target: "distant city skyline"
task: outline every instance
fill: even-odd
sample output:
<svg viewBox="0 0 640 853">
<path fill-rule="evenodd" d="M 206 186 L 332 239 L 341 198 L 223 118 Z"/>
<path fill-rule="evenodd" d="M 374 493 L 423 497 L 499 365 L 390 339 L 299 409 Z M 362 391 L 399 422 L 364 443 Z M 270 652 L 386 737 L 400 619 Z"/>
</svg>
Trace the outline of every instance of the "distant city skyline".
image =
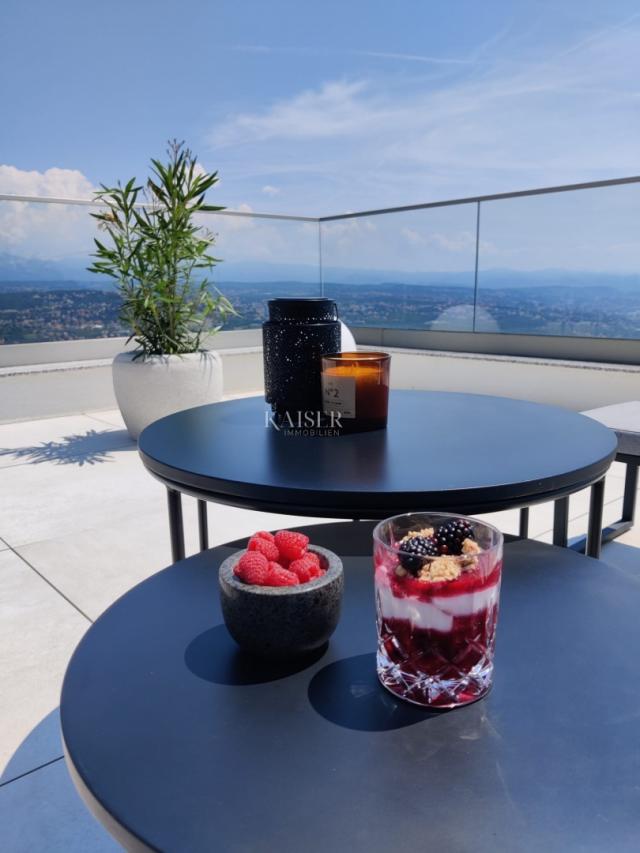
<svg viewBox="0 0 640 853">
<path fill-rule="evenodd" d="M 480 285 L 476 293 L 472 278 L 468 276 L 466 287 L 460 281 L 454 286 L 435 277 L 431 284 L 380 283 L 358 284 L 337 280 L 326 281 L 323 287 L 317 282 L 258 280 L 254 282 L 222 282 L 223 289 L 239 313 L 224 324 L 227 329 L 258 328 L 266 317 L 267 300 L 276 296 L 317 296 L 323 293 L 336 301 L 342 319 L 352 326 L 378 326 L 393 328 L 528 334 L 637 339 L 640 335 L 640 289 L 623 282 L 594 282 L 588 286 L 565 285 L 564 277 L 549 278 L 545 285 L 528 286 L 526 281 L 505 277 L 491 287 Z M 128 334 L 119 318 L 120 298 L 115 289 L 80 288 L 76 283 L 67 281 L 47 288 L 46 283 L 24 283 L 24 287 L 0 282 L 0 344 L 117 336 Z"/>
</svg>

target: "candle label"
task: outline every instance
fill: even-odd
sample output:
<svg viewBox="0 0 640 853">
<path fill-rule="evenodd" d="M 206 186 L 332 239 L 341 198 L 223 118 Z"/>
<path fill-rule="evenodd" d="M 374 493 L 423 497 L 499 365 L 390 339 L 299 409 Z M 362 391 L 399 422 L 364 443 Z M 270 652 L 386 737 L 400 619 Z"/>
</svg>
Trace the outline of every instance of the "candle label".
<svg viewBox="0 0 640 853">
<path fill-rule="evenodd" d="M 330 375 L 322 373 L 323 409 L 325 413 L 336 412 L 346 419 L 354 419 L 356 415 L 356 377 Z"/>
</svg>

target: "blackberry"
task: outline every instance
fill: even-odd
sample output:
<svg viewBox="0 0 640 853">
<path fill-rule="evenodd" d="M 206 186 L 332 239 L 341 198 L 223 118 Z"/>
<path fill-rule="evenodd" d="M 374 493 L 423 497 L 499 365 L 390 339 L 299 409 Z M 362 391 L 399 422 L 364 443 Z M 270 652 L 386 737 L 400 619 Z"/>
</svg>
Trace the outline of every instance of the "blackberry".
<svg viewBox="0 0 640 853">
<path fill-rule="evenodd" d="M 434 557 L 438 555 L 438 547 L 433 537 L 413 536 L 400 544 L 400 548 L 399 557 L 402 567 L 413 574 L 416 574 L 422 567 L 424 557 Z"/>
<path fill-rule="evenodd" d="M 464 520 L 452 520 L 441 525 L 436 531 L 433 537 L 438 549 L 438 554 L 460 555 L 462 552 L 462 544 L 465 539 L 470 538 L 474 539 L 473 529 L 470 523 Z"/>
</svg>

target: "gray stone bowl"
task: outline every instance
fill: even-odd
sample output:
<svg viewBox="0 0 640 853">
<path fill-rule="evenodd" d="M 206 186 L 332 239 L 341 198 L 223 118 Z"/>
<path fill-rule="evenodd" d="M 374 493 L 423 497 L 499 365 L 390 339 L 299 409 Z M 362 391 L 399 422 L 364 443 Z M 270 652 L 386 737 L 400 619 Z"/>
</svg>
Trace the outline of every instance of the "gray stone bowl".
<svg viewBox="0 0 640 853">
<path fill-rule="evenodd" d="M 326 572 L 322 577 L 297 586 L 275 587 L 248 585 L 234 575 L 233 568 L 245 551 L 239 551 L 227 558 L 220 567 L 219 580 L 222 610 L 226 626 L 233 638 L 243 650 L 265 658 L 278 659 L 297 657 L 309 654 L 323 646 L 333 633 L 339 621 L 343 591 L 343 563 L 336 554 L 318 546 L 309 546 L 308 550 L 317 553 Z"/>
</svg>

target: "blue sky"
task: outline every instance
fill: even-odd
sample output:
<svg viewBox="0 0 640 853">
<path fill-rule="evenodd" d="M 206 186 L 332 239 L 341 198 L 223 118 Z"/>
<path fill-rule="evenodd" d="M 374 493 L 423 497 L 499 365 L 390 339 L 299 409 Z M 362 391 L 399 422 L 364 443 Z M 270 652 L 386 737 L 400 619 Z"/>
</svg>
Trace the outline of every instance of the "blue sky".
<svg viewBox="0 0 640 853">
<path fill-rule="evenodd" d="M 550 2 L 337 2 L 149 2 L 76 0 L 3 0 L 0 22 L 0 77 L 2 88 L 0 163 L 23 171 L 70 170 L 80 172 L 92 184 L 143 173 L 148 156 L 162 152 L 164 140 L 172 135 L 187 139 L 207 168 L 221 171 L 220 195 L 226 204 L 314 214 L 633 173 L 639 171 L 640 11 L 636 2 L 573 0 Z"/>
<path fill-rule="evenodd" d="M 98 183 L 144 175 L 148 157 L 161 154 L 167 137 L 185 138 L 208 170 L 218 169 L 222 178 L 213 200 L 233 208 L 317 215 L 640 173 L 640 10 L 636 0 L 526 0 L 452 0 L 448 2 L 282 2 L 127 0 L 3 0 L 0 15 L 0 192 L 87 197 Z M 26 225 L 5 216 L 0 222 L 0 236 L 9 245 Z"/>
</svg>

